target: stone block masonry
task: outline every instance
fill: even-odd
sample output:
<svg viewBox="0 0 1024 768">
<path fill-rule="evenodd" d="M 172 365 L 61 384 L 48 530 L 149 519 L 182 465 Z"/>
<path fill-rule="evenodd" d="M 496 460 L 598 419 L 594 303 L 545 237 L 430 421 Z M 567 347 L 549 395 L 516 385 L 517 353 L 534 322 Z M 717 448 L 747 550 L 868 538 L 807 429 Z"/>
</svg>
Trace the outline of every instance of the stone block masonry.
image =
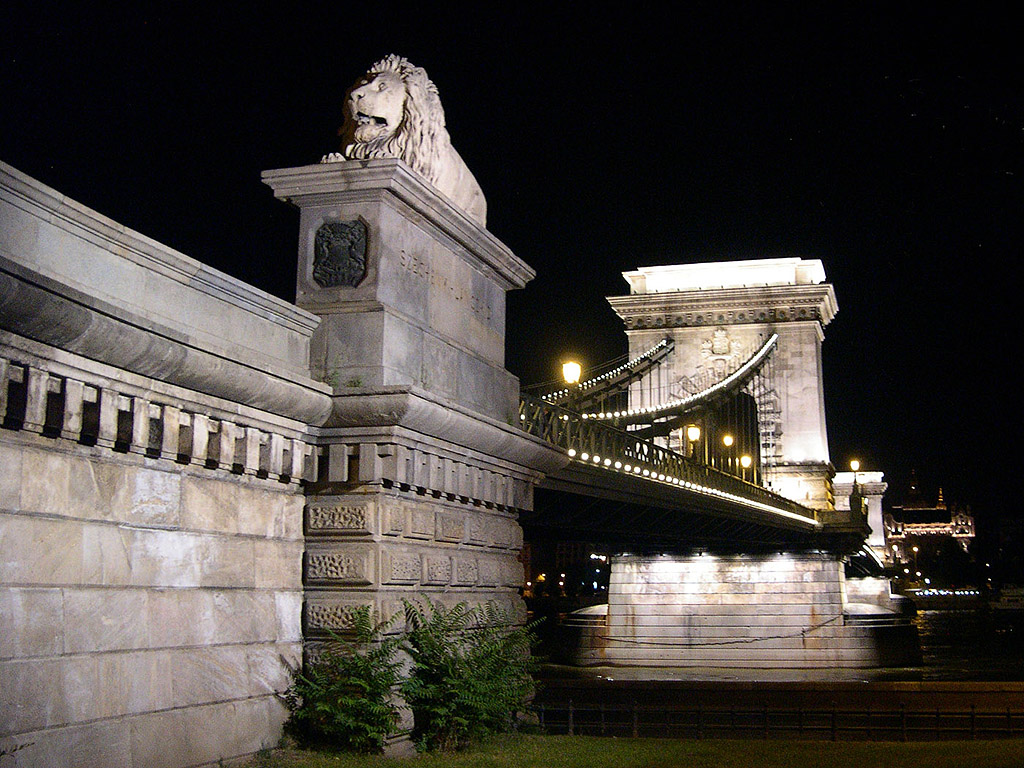
<svg viewBox="0 0 1024 768">
<path fill-rule="evenodd" d="M 308 425 L 321 422 L 330 409 L 328 388 L 308 376 L 308 349 L 316 318 L 117 225 L 4 165 L 0 170 L 0 749 L 13 750 L 13 766 L 169 768 L 215 765 L 277 743 L 286 713 L 279 699 L 302 652 L 303 481 L 315 479 L 316 462 Z"/>
<path fill-rule="evenodd" d="M 4 491 L 0 509 L 0 611 L 0 746 L 31 745 L 18 753 L 19 764 L 117 766 L 198 765 L 257 750 L 274 742 L 285 714 L 275 695 L 289 684 L 287 663 L 297 663 L 301 653 L 301 495 L 298 486 L 185 467 L 168 460 L 116 454 L 103 448 L 61 447 L 38 435 L 0 432 L 0 464 L 4 469 Z"/>
</svg>

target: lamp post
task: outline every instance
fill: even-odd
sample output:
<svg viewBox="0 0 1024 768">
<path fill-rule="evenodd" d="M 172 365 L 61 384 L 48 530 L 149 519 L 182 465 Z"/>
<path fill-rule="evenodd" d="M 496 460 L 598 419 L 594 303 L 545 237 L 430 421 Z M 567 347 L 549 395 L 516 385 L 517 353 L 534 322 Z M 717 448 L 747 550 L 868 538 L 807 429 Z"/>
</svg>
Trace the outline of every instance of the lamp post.
<svg viewBox="0 0 1024 768">
<path fill-rule="evenodd" d="M 739 462 L 742 469 L 742 479 L 747 481 L 747 470 L 751 467 L 752 463 L 752 458 L 749 454 L 745 454 L 740 457 Z"/>
<path fill-rule="evenodd" d="M 734 437 L 730 434 L 725 434 L 722 438 L 722 443 L 726 450 L 726 471 L 732 475 L 734 469 L 733 462 L 733 452 L 732 447 L 734 444 Z"/>
<path fill-rule="evenodd" d="M 571 410 L 575 410 L 576 406 L 579 389 L 579 384 L 582 372 L 581 365 L 575 361 L 567 361 L 562 364 L 562 370 L 563 378 L 569 391 L 569 397 L 568 399 Z"/>
<path fill-rule="evenodd" d="M 854 512 L 856 501 L 856 512 L 861 516 L 866 516 L 866 503 L 860 491 L 858 482 L 859 478 L 859 471 L 861 464 L 858 459 L 852 459 L 849 464 L 853 475 L 853 484 L 850 497 L 850 505 L 851 513 Z"/>
</svg>

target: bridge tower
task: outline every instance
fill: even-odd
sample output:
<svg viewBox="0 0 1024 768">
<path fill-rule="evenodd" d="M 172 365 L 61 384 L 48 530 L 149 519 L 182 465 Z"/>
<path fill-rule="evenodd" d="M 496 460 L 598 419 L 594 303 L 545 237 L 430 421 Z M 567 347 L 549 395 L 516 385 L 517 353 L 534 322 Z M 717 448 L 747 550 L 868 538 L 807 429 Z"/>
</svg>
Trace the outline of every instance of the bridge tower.
<svg viewBox="0 0 1024 768">
<path fill-rule="evenodd" d="M 831 480 L 834 473 L 829 458 L 822 380 L 822 348 L 824 329 L 838 310 L 833 287 L 826 282 L 822 261 L 797 258 L 771 259 L 645 267 L 623 274 L 630 285 L 630 295 L 608 298 L 611 305 L 625 323 L 632 358 L 668 336 L 675 340 L 675 350 L 657 374 L 631 386 L 630 406 L 654 405 L 696 390 L 743 362 L 772 332 L 780 336 L 774 356 L 774 391 L 762 393 L 757 404 L 760 425 L 762 473 L 767 487 L 801 504 L 824 512 L 834 509 Z"/>
<path fill-rule="evenodd" d="M 912 658 L 916 645 L 902 627 L 863 626 L 855 621 L 865 609 L 848 599 L 843 560 L 867 531 L 865 519 L 835 506 L 821 382 L 824 328 L 837 312 L 836 297 L 819 260 L 777 259 L 650 267 L 624 273 L 631 294 L 608 299 L 626 326 L 631 360 L 669 337 L 675 348 L 660 367 L 630 385 L 630 409 L 664 405 L 708 389 L 737 369 L 774 335 L 778 336 L 766 382 L 733 397 L 732 411 L 745 413 L 743 440 L 759 462 L 750 479 L 814 511 L 819 531 L 800 542 L 729 541 L 725 524 L 722 536 L 706 545 L 699 538 L 660 550 L 623 545 L 612 559 L 607 620 L 600 640 L 581 653 L 583 663 L 710 668 L 829 668 L 880 666 Z M 724 417 L 708 408 L 692 417 L 703 422 L 699 444 L 687 445 L 677 432 L 686 422 L 667 422 L 655 438 L 714 466 L 722 455 L 717 446 L 728 433 L 722 429 Z M 881 605 L 866 610 L 891 616 L 891 610 Z"/>
</svg>

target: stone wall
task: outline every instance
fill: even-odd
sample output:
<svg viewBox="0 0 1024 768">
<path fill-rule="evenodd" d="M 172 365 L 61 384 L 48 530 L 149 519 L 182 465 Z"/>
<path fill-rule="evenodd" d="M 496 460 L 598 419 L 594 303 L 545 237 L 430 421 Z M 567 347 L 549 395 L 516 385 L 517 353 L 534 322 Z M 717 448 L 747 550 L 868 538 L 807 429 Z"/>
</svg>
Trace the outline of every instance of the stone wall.
<svg viewBox="0 0 1024 768">
<path fill-rule="evenodd" d="M 215 764 L 277 743 L 286 713 L 278 697 L 301 655 L 303 480 L 313 480 L 316 462 L 308 425 L 322 422 L 330 410 L 329 389 L 307 376 L 309 342 L 316 318 L 118 225 L 6 166 L 0 165 L 0 749 L 9 752 L 3 765 L 174 768 Z"/>
<path fill-rule="evenodd" d="M 274 694 L 288 687 L 287 664 L 297 664 L 301 651 L 302 498 L 298 486 L 180 465 L 169 459 L 141 457 L 20 432 L 0 431 L 0 612 L 0 748 L 29 744 L 16 754 L 16 766 L 192 766 L 252 752 L 275 743 L 286 713 Z"/>
</svg>

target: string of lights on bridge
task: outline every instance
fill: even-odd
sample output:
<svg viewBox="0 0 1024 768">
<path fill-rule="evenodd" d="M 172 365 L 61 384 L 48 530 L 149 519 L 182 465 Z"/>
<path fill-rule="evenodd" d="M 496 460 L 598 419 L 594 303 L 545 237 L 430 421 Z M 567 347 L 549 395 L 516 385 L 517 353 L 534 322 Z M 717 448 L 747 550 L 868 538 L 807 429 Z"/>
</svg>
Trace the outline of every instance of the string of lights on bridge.
<svg viewBox="0 0 1024 768">
<path fill-rule="evenodd" d="M 576 385 L 578 392 L 590 389 L 614 377 L 627 370 L 634 368 L 640 363 L 656 354 L 670 343 L 669 339 L 664 339 L 652 348 L 633 359 L 605 373 Z M 567 387 L 540 397 L 546 401 L 554 401 L 568 396 L 574 392 L 571 388 Z"/>
<path fill-rule="evenodd" d="M 684 409 L 693 405 L 697 402 L 730 387 L 737 381 L 749 373 L 753 368 L 757 367 L 774 348 L 778 339 L 778 334 L 773 334 L 762 347 L 745 363 L 720 381 L 700 392 L 662 404 L 611 412 L 581 413 L 582 418 L 589 419 L 605 420 L 619 418 L 627 418 L 639 415 L 655 415 L 662 412 Z M 657 347 L 644 354 L 650 355 Z"/>
<path fill-rule="evenodd" d="M 819 526 L 820 522 L 799 514 L 728 492 L 706 486 L 663 473 L 658 473 L 638 465 L 629 464 L 617 459 L 603 458 L 599 455 L 579 452 L 571 448 L 567 452 L 570 458 L 606 469 L 612 470 L 696 492 L 704 495 L 717 497 L 740 503 L 748 506 L 810 524 Z"/>
<path fill-rule="evenodd" d="M 820 522 L 808 516 L 723 490 L 711 487 L 637 464 L 628 462 L 623 458 L 604 457 L 569 447 L 566 452 L 572 460 L 591 466 L 675 487 L 707 496 L 717 498 L 795 520 L 808 525 L 819 526 Z M 581 419 L 596 422 L 603 420 L 640 415 L 656 414 L 664 411 L 685 409 L 703 399 L 734 386 L 759 366 L 773 350 L 779 337 L 773 333 L 765 342 L 744 364 L 715 384 L 698 393 L 660 405 L 612 412 L 586 413 L 578 414 Z M 576 363 L 567 363 L 563 368 L 568 387 L 541 397 L 549 402 L 562 398 L 577 395 L 580 390 L 593 388 L 661 352 L 672 341 L 665 339 L 639 356 L 597 377 L 579 383 L 580 366 Z M 567 422 L 571 419 L 569 413 L 563 413 L 557 418 Z M 527 420 L 525 414 L 521 414 L 521 420 Z"/>
</svg>

